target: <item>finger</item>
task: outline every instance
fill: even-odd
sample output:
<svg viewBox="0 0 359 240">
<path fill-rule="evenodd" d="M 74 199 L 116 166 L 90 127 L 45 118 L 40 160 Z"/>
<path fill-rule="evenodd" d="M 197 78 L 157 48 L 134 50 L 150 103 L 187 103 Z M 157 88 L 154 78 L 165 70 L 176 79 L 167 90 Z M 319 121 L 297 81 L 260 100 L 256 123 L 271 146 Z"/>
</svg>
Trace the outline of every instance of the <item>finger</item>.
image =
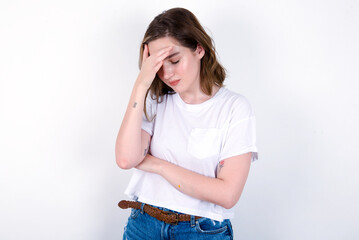
<svg viewBox="0 0 359 240">
<path fill-rule="evenodd" d="M 163 64 L 163 61 L 161 61 L 157 63 L 154 67 L 155 72 L 157 73 L 159 71 Z"/>
<path fill-rule="evenodd" d="M 173 48 L 170 48 L 165 51 L 161 53 L 163 54 L 159 56 L 158 56 L 155 61 L 155 64 L 157 64 L 162 61 L 163 61 L 169 56 L 172 49 Z"/>
<path fill-rule="evenodd" d="M 156 55 L 158 57 L 159 57 L 164 54 L 169 54 L 169 53 L 173 48 L 173 46 L 171 46 L 166 48 L 165 48 L 159 51 Z"/>
</svg>

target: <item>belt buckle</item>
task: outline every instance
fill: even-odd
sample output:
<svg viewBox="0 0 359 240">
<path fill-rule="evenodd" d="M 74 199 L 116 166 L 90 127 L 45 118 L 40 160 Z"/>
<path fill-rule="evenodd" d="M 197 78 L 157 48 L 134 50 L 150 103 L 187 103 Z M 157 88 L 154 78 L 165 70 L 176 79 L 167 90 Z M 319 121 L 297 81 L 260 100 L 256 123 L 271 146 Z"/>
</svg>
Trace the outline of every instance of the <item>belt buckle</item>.
<svg viewBox="0 0 359 240">
<path fill-rule="evenodd" d="M 170 213 L 167 215 L 175 215 L 176 217 L 175 222 L 173 223 L 169 223 L 173 225 L 178 225 L 179 219 L 179 214 L 177 213 Z"/>
</svg>

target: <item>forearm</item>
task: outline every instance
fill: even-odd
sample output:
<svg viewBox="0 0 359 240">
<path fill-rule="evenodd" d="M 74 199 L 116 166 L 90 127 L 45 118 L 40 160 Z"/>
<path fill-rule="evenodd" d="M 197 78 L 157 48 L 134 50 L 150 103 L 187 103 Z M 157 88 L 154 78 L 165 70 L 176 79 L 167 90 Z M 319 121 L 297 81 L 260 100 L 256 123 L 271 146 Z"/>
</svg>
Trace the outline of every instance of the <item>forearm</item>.
<svg viewBox="0 0 359 240">
<path fill-rule="evenodd" d="M 144 142 L 141 142 L 141 129 L 143 109 L 145 96 L 147 89 L 140 84 L 136 81 L 134 85 L 128 105 L 119 131 L 117 136 L 115 149 L 116 157 L 116 161 L 118 165 L 122 168 L 126 169 L 131 168 L 137 165 L 142 161 L 145 156 L 144 149 L 148 148 L 148 143 Z"/>
<path fill-rule="evenodd" d="M 233 207 L 233 193 L 231 190 L 229 185 L 224 181 L 218 178 L 208 177 L 197 173 L 168 162 L 157 158 L 151 155 L 146 156 L 152 158 L 151 161 L 157 162 L 151 166 L 151 169 L 144 169 L 160 175 L 164 178 L 173 186 L 185 194 L 198 199 L 205 201 L 211 202 L 218 205 L 228 208 Z M 239 201 L 237 199 L 235 202 Z"/>
</svg>

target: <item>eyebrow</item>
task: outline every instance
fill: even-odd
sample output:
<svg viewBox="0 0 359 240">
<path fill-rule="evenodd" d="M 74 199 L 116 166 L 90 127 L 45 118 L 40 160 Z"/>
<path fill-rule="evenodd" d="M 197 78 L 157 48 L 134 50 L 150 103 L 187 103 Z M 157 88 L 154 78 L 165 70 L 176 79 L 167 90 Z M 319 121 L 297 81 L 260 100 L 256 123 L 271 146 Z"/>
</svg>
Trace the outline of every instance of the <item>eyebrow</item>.
<svg viewBox="0 0 359 240">
<path fill-rule="evenodd" d="M 166 57 L 165 60 L 168 59 L 173 58 L 171 57 L 175 56 L 179 54 L 179 52 L 175 52 L 177 53 L 174 53 Z"/>
</svg>

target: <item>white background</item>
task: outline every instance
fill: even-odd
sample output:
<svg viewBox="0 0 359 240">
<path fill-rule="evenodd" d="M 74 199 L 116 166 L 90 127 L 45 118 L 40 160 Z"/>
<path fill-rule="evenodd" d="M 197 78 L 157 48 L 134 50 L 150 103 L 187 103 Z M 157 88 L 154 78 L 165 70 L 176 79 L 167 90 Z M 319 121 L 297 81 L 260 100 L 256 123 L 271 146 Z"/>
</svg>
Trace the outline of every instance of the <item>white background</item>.
<svg viewBox="0 0 359 240">
<path fill-rule="evenodd" d="M 163 10 L 180 5 L 193 11 L 214 39 L 221 63 L 227 68 L 229 77 L 225 82 L 228 88 L 244 95 L 249 99 L 256 114 L 259 161 L 253 164 L 247 184 L 236 209 L 236 217 L 233 221 L 235 239 L 250 240 L 300 240 L 304 239 L 333 240 L 358 239 L 359 203 L 358 97 L 359 65 L 359 3 L 354 0 L 305 0 L 211 1 L 207 0 L 99 1 L 72 0 L 68 1 L 0 1 L 0 239 L 67 239 L 82 240 L 122 239 L 123 228 L 130 211 L 117 208 L 117 202 L 125 197 L 123 193 L 132 172 L 121 170 L 115 163 L 114 144 L 138 70 L 137 64 L 140 43 L 150 21 Z"/>
</svg>

